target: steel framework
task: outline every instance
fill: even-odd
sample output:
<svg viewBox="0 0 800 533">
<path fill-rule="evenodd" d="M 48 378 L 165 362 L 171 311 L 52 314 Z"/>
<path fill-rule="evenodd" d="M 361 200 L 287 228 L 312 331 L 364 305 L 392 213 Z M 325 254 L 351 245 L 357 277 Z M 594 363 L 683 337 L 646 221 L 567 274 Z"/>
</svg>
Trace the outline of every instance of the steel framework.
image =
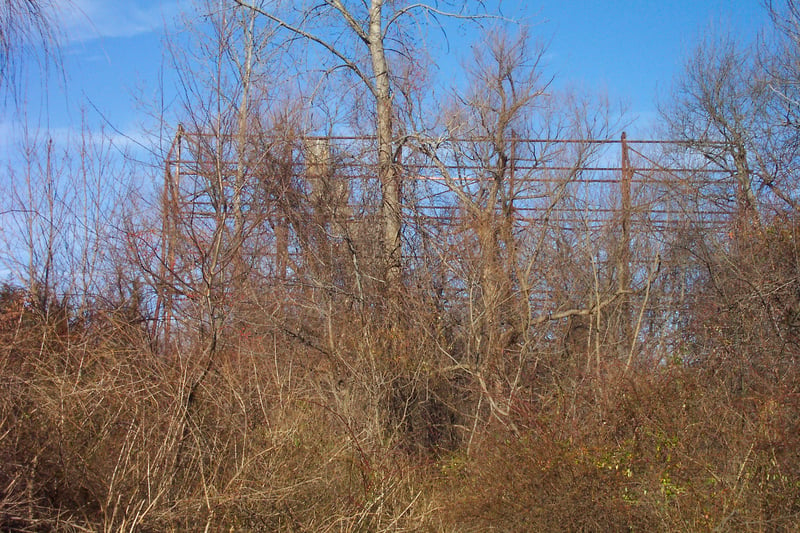
<svg viewBox="0 0 800 533">
<path fill-rule="evenodd" d="M 493 139 L 415 139 L 395 155 L 402 179 L 404 236 L 409 265 L 414 254 L 408 249 L 423 232 L 445 241 L 481 213 L 506 219 L 517 233 L 545 226 L 564 232 L 592 236 L 611 231 L 619 246 L 615 259 L 618 287 L 624 292 L 652 259 L 637 256 L 633 249 L 644 241 L 657 242 L 665 232 L 683 228 L 723 235 L 730 232 L 738 212 L 736 182 L 731 173 L 698 156 L 696 144 L 667 140 L 628 140 L 623 132 L 620 139 L 506 139 L 504 161 L 499 161 Z M 325 211 L 331 224 L 339 226 L 373 220 L 380 209 L 380 185 L 376 170 L 376 141 L 373 137 L 237 138 L 187 131 L 179 127 L 165 162 L 161 239 L 162 279 L 178 272 L 176 247 L 183 231 L 190 227 L 195 238 L 221 224 L 230 226 L 230 235 L 256 205 L 270 213 L 260 230 L 268 234 L 276 275 L 282 279 L 297 274 L 291 267 L 294 247 L 291 224 L 269 204 L 290 204 Z M 176 295 L 167 282 L 156 303 L 158 319 L 168 329 Z"/>
</svg>

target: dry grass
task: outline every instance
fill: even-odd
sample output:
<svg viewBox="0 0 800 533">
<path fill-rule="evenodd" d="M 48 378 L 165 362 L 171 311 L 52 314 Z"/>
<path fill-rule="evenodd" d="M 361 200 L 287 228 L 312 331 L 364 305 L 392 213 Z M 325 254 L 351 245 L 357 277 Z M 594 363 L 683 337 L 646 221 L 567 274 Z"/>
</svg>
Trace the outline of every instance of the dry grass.
<svg viewBox="0 0 800 533">
<path fill-rule="evenodd" d="M 404 346 L 404 357 L 379 357 L 383 364 L 369 365 L 357 342 L 342 357 L 351 370 L 334 370 L 310 350 L 274 333 L 230 343 L 200 387 L 188 411 L 186 397 L 199 370 L 187 353 L 166 360 L 145 350 L 119 349 L 90 330 L 60 333 L 26 311 L 4 330 L 2 424 L 0 442 L 2 501 L 0 520 L 4 529 L 22 531 L 88 531 L 241 530 L 264 531 L 726 531 L 790 531 L 800 521 L 800 399 L 790 376 L 768 390 L 732 395 L 727 377 L 705 367 L 676 364 L 627 372 L 617 363 L 585 375 L 578 370 L 516 397 L 505 425 L 476 406 L 481 389 L 467 379 L 442 379 L 424 367 L 425 342 L 409 343 L 401 329 L 370 348 L 392 351 Z M 469 412 L 480 417 L 480 424 L 470 424 Z"/>
<path fill-rule="evenodd" d="M 0 529 L 21 531 L 793 531 L 800 522 L 800 374 L 793 363 L 795 323 L 785 318 L 797 305 L 793 235 L 781 221 L 755 237 L 738 257 L 730 254 L 717 264 L 715 283 L 698 287 L 685 326 L 685 343 L 672 346 L 671 358 L 638 354 L 631 367 L 610 343 L 595 343 L 589 354 L 561 348 L 558 325 L 506 355 L 507 365 L 470 363 L 465 347 L 478 345 L 482 331 L 459 325 L 464 309 L 439 306 L 422 289 L 351 305 L 311 300 L 268 315 L 254 303 L 236 310 L 240 320 L 220 329 L 218 346 L 210 353 L 187 326 L 181 347 L 154 354 L 144 321 L 128 308 L 79 315 L 67 305 L 51 304 L 45 313 L 22 291 L 6 287 L 0 297 L 0 488 Z M 773 318 L 772 328 L 761 332 L 747 317 Z M 725 312 L 709 313 L 708 308 L 725 303 Z"/>
</svg>

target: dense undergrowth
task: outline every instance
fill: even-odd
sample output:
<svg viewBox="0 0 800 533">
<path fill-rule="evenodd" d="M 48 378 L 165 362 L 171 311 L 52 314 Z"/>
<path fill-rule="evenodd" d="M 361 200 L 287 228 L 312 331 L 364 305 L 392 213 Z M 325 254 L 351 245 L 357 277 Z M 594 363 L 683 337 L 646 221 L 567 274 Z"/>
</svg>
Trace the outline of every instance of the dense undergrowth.
<svg viewBox="0 0 800 533">
<path fill-rule="evenodd" d="M 489 32 L 474 48 L 475 60 L 450 101 L 435 99 L 425 86 L 429 58 L 399 22 L 425 6 L 375 1 L 376 14 L 385 4 L 387 29 L 375 36 L 373 16 L 347 16 L 342 2 L 323 2 L 307 13 L 287 4 L 303 31 L 284 35 L 242 2 L 208 2 L 193 12 L 192 46 L 169 47 L 181 84 L 177 134 L 151 167 L 130 161 L 136 173 L 155 173 L 158 189 L 135 187 L 112 165 L 111 144 L 87 142 L 59 162 L 52 140 L 26 141 L 27 170 L 10 178 L 12 193 L 2 209 L 3 265 L 18 283 L 0 288 L 0 531 L 426 531 L 459 532 L 510 531 L 797 531 L 800 527 L 800 283 L 797 75 L 800 8 L 790 1 L 786 20 L 770 10 L 787 47 L 770 50 L 768 38 L 749 51 L 722 43 L 701 47 L 677 90 L 675 107 L 662 113 L 672 142 L 614 140 L 620 122 L 606 105 L 556 90 L 538 68 L 546 50 L 529 46 L 528 36 Z M 370 46 L 350 59 L 336 52 L 325 60 L 290 46 L 308 44 L 307 22 L 338 42 Z M 396 76 L 380 92 L 368 72 L 347 79 L 387 40 L 393 68 L 376 68 L 375 77 Z M 608 146 L 620 147 L 620 167 L 610 162 Z M 315 137 L 308 132 L 343 132 L 347 137 Z M 370 19 L 371 44 L 357 25 Z M 422 38 L 432 28 L 409 19 Z"/>
<path fill-rule="evenodd" d="M 144 325 L 130 320 L 130 309 L 100 309 L 80 317 L 68 308 L 50 303 L 47 314 L 21 290 L 6 287 L 2 294 L 2 380 L 0 448 L 0 529 L 18 531 L 158 531 L 181 530 L 347 531 L 792 531 L 800 521 L 800 392 L 792 321 L 778 317 L 765 333 L 765 316 L 797 308 L 791 225 L 778 223 L 760 234 L 758 261 L 726 260 L 713 285 L 695 299 L 697 309 L 705 309 L 709 298 L 731 298 L 722 312 L 697 314 L 686 321 L 686 342 L 670 360 L 626 366 L 616 354 L 570 361 L 568 353 L 529 353 L 521 385 L 506 399 L 501 385 L 486 383 L 488 376 L 440 356 L 442 340 L 421 306 L 406 294 L 396 323 L 340 313 L 335 355 L 276 328 L 228 329 L 207 372 L 202 352 L 188 345 L 167 354 L 151 351 Z M 751 246 L 738 257 L 756 258 Z"/>
</svg>

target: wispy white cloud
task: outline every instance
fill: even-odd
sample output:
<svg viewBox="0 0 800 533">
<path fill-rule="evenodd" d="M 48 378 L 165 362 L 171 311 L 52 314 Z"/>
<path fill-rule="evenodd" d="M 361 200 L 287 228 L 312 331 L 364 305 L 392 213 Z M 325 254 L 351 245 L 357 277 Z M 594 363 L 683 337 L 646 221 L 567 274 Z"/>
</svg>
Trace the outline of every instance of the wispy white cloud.
<svg viewBox="0 0 800 533">
<path fill-rule="evenodd" d="M 55 4 L 58 11 L 58 20 L 67 42 L 83 42 L 101 38 L 129 37 L 159 31 L 166 25 L 171 25 L 186 4 L 185 1 L 162 2 L 155 0 L 112 1 L 106 0 L 57 0 Z"/>
<path fill-rule="evenodd" d="M 133 157 L 138 160 L 148 160 L 156 149 L 153 136 L 144 131 L 141 125 L 133 123 L 122 129 L 96 125 L 92 127 L 67 126 L 46 128 L 42 127 L 25 128 L 21 121 L 0 121 L 0 170 L 4 171 L 8 168 L 21 169 L 24 163 L 25 152 L 33 149 L 39 156 L 45 144 L 52 141 L 54 148 L 60 153 L 79 154 L 81 149 L 86 148 L 92 153 L 108 152 L 113 157 Z M 0 188 L 7 177 L 0 172 Z"/>
</svg>

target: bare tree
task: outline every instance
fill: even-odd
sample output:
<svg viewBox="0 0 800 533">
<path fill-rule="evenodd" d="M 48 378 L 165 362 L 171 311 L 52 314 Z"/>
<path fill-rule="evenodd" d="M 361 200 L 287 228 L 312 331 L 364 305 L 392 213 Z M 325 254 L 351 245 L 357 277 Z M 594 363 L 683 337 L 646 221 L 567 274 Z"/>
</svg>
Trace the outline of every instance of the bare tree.
<svg viewBox="0 0 800 533">
<path fill-rule="evenodd" d="M 188 20 L 185 30 L 195 38 L 191 47 L 175 39 L 169 49 L 179 80 L 178 130 L 169 150 L 162 194 L 144 213 L 130 212 L 125 228 L 130 259 L 149 285 L 155 319 L 151 335 L 157 350 L 172 357 L 182 374 L 179 425 L 183 446 L 173 454 L 176 469 L 193 456 L 186 449 L 192 412 L 207 378 L 231 340 L 223 333 L 241 318 L 244 292 L 258 265 L 266 269 L 266 240 L 274 240 L 279 231 L 271 224 L 275 197 L 283 183 L 272 179 L 276 167 L 271 150 L 264 146 L 261 128 L 267 121 L 266 94 L 272 87 L 264 71 L 255 68 L 255 57 L 264 54 L 272 33 L 257 24 L 255 13 L 233 5 L 210 1 L 197 4 L 202 16 Z"/>
<path fill-rule="evenodd" d="M 57 18 L 56 7 L 51 0 L 3 0 L 0 4 L 0 90 L 16 92 L 16 83 L 22 64 L 38 54 L 32 52 L 37 49 L 43 50 L 43 57 L 47 60 L 55 49 L 58 34 L 56 22 Z"/>
<path fill-rule="evenodd" d="M 595 318 L 620 295 L 617 288 L 592 276 L 593 258 L 600 253 L 600 243 L 590 227 L 570 229 L 575 224 L 562 214 L 575 199 L 581 173 L 598 151 L 590 139 L 607 136 L 609 127 L 604 108 L 554 93 L 539 64 L 545 48 L 531 47 L 526 31 L 514 36 L 491 34 L 475 48 L 475 61 L 468 67 L 469 85 L 463 93 L 456 93 L 444 111 L 439 128 L 415 136 L 415 145 L 429 160 L 442 181 L 450 202 L 438 209 L 440 216 L 449 213 L 450 226 L 435 234 L 451 283 L 463 287 L 460 295 L 454 295 L 464 341 L 459 350 L 449 352 L 455 367 L 474 376 L 495 417 L 507 423 L 510 401 L 529 380 L 524 377 L 545 348 L 542 339 L 554 337 L 551 326 L 569 318 Z M 419 228 L 419 232 L 432 233 L 432 228 Z M 602 276 L 610 279 L 611 271 L 603 271 Z"/>
<path fill-rule="evenodd" d="M 746 45 L 729 36 L 709 36 L 694 53 L 678 81 L 673 100 L 663 111 L 673 137 L 686 142 L 678 151 L 685 162 L 700 167 L 710 161 L 713 168 L 724 171 L 720 180 L 698 179 L 706 182 L 694 209 L 698 212 L 719 210 L 726 212 L 731 222 L 729 234 L 695 235 L 690 242 L 697 265 L 682 272 L 690 289 L 686 342 L 693 356 L 724 367 L 734 392 L 741 393 L 748 380 L 769 382 L 772 368 L 779 368 L 794 355 L 794 320 L 781 320 L 782 315 L 794 316 L 794 299 L 781 291 L 795 284 L 784 268 L 795 263 L 796 247 L 788 236 L 794 233 L 798 208 L 797 168 L 800 161 L 800 125 L 798 83 L 800 10 L 793 0 L 766 3 L 773 22 L 756 45 Z M 728 344 L 753 348 L 729 351 L 718 347 Z M 715 307 L 723 312 L 709 313 Z M 704 161 L 697 162 L 698 153 Z"/>
<path fill-rule="evenodd" d="M 744 48 L 730 38 L 717 38 L 710 37 L 698 46 L 693 57 L 687 62 L 684 75 L 676 85 L 674 103 L 662 110 L 671 136 L 691 143 L 696 151 L 720 168 L 728 171 L 735 183 L 735 208 L 741 221 L 757 216 L 758 206 L 754 188 L 757 125 L 763 118 L 763 111 L 767 94 L 763 76 L 759 72 L 751 51 Z M 724 183 L 718 200 L 723 200 L 728 193 Z"/>
<path fill-rule="evenodd" d="M 114 247 L 120 243 L 111 230 L 119 221 L 121 200 L 127 192 L 130 167 L 114 156 L 115 146 L 103 132 L 92 132 L 85 124 L 78 137 L 57 141 L 41 133 L 35 134 L 25 129 L 15 145 L 21 157 L 8 164 L 8 193 L 0 203 L 0 244 L 0 262 L 15 284 L 25 287 L 35 308 L 46 315 L 54 304 L 67 302 L 81 314 L 99 303 L 95 300 L 105 291 L 106 273 L 114 262 L 104 249 Z"/>
<path fill-rule="evenodd" d="M 327 74 L 343 68 L 356 77 L 361 88 L 367 91 L 374 107 L 377 145 L 378 173 L 382 189 L 382 239 L 385 283 L 389 286 L 395 285 L 401 277 L 402 186 L 398 166 L 401 147 L 395 122 L 396 111 L 393 91 L 397 90 L 399 72 L 403 70 L 397 63 L 415 62 L 420 59 L 409 53 L 412 38 L 403 24 L 407 19 L 419 34 L 414 37 L 425 42 L 424 28 L 429 25 L 426 19 L 440 16 L 474 19 L 479 15 L 467 13 L 463 10 L 450 12 L 424 3 L 387 2 L 380 0 L 359 3 L 340 0 L 328 0 L 316 5 L 301 4 L 282 12 L 277 8 L 236 0 L 237 4 L 247 7 L 262 15 L 289 34 L 289 41 L 297 41 L 319 47 L 330 61 L 327 66 Z"/>
<path fill-rule="evenodd" d="M 674 94 L 667 105 L 661 107 L 670 137 L 683 140 L 699 155 L 730 174 L 735 190 L 723 181 L 709 199 L 718 205 L 734 198 L 740 220 L 758 223 L 767 209 L 800 208 L 792 174 L 800 159 L 800 130 L 798 68 L 800 61 L 800 9 L 793 0 L 779 3 L 766 2 L 773 24 L 764 30 L 762 37 L 756 44 L 744 44 L 731 35 L 709 35 L 699 44 L 676 83 Z"/>
<path fill-rule="evenodd" d="M 763 69 L 767 96 L 766 116 L 758 134 L 763 146 L 758 155 L 758 161 L 762 176 L 763 185 L 783 204 L 796 211 L 800 210 L 800 199 L 794 186 L 794 171 L 800 161 L 800 97 L 800 7 L 795 0 L 785 0 L 779 8 L 771 0 L 767 2 L 772 24 L 772 31 L 763 38 L 758 49 L 759 66 Z"/>
</svg>

